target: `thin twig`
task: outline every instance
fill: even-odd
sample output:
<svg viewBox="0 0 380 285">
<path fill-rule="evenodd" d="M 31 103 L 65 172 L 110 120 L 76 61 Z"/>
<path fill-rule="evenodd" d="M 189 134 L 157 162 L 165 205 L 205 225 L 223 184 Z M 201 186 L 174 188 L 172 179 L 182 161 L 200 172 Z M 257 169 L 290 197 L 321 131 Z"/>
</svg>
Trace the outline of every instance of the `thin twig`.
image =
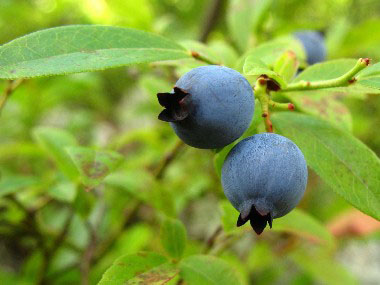
<svg viewBox="0 0 380 285">
<path fill-rule="evenodd" d="M 71 208 L 70 211 L 69 215 L 68 215 L 60 233 L 54 241 L 51 247 L 50 248 L 46 248 L 43 252 L 43 257 L 44 257 L 42 265 L 39 272 L 37 285 L 38 284 L 42 285 L 44 284 L 48 284 L 47 275 L 48 270 L 52 260 L 54 257 L 57 251 L 65 240 L 67 236 L 70 226 L 74 216 L 74 209 Z"/>
<path fill-rule="evenodd" d="M 341 76 L 337 78 L 328 80 L 314 81 L 301 81 L 296 83 L 290 84 L 285 88 L 280 91 L 283 92 L 307 90 L 323 89 L 325 88 L 342 87 L 347 86 L 355 82 L 356 80 L 355 76 L 362 70 L 370 64 L 370 60 L 367 58 L 363 58 L 365 59 L 360 58 L 354 67 L 350 70 Z"/>
<path fill-rule="evenodd" d="M 81 284 L 84 285 L 88 285 L 89 283 L 89 277 L 90 269 L 93 257 L 94 257 L 97 241 L 96 229 L 88 222 L 87 225 L 88 231 L 90 235 L 90 239 L 87 247 L 83 255 L 80 266 L 81 276 Z"/>
<path fill-rule="evenodd" d="M 214 246 L 218 238 L 221 234 L 223 232 L 223 228 L 221 225 L 217 227 L 214 232 L 206 242 L 206 246 L 204 250 L 204 254 L 207 254 Z"/>
<path fill-rule="evenodd" d="M 220 63 L 216 62 L 213 61 L 197 52 L 198 51 L 190 51 L 190 54 L 193 58 L 208 64 L 213 65 L 220 65 Z"/>
<path fill-rule="evenodd" d="M 158 166 L 154 172 L 155 173 L 155 177 L 157 180 L 161 180 L 163 177 L 165 173 L 165 172 L 170 164 L 177 156 L 184 147 L 185 145 L 182 141 L 178 141 L 174 147 L 174 148 L 164 155 L 163 159 L 159 162 Z"/>
<path fill-rule="evenodd" d="M 23 79 L 20 79 L 16 80 L 11 80 L 7 81 L 7 85 L 2 94 L 0 98 L 0 114 L 6 104 L 7 101 L 16 88 L 25 80 Z"/>
<path fill-rule="evenodd" d="M 208 41 L 207 40 L 209 35 L 216 25 L 221 15 L 222 9 L 224 4 L 224 0 L 214 0 L 210 5 L 205 15 L 204 23 L 201 30 L 201 34 L 199 38 L 199 41 L 204 42 Z"/>
<path fill-rule="evenodd" d="M 92 261 L 92 265 L 96 264 L 96 263 L 104 257 L 123 231 L 130 220 L 137 212 L 142 203 L 141 201 L 137 201 L 132 205 L 125 209 L 123 217 L 123 221 L 121 222 L 119 227 L 112 232 L 100 245 L 99 243 L 99 247 L 96 251 L 94 257 Z"/>
</svg>

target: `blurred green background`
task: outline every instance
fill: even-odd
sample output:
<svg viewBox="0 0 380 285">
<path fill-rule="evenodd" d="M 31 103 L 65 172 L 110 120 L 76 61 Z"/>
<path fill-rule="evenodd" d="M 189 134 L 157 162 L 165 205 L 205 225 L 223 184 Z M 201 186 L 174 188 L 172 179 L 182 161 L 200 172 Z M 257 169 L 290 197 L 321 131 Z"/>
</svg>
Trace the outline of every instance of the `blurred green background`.
<svg viewBox="0 0 380 285">
<path fill-rule="evenodd" d="M 307 192 L 299 207 L 321 222 L 334 236 L 334 246 L 327 246 L 308 234 L 286 228 L 266 231 L 259 238 L 247 229 L 236 233 L 225 228 L 216 241 L 222 245 L 206 245 L 220 225 L 236 219 L 237 213 L 228 208 L 213 162 L 214 152 L 179 146 L 177 154 L 162 176 L 155 175 L 163 160 L 176 145 L 178 140 L 168 125 L 156 119 L 161 109 L 154 94 L 170 90 L 179 76 L 190 67 L 159 64 L 149 64 L 91 73 L 27 80 L 12 95 L 0 115 L 0 284 L 96 284 L 104 272 L 118 256 L 143 250 L 162 251 L 159 239 L 160 223 L 163 215 L 179 217 L 185 225 L 189 236 L 186 254 L 208 252 L 220 256 L 238 271 L 244 284 L 378 284 L 380 277 L 380 236 L 378 223 L 356 211 L 311 172 Z M 348 57 L 369 57 L 375 62 L 380 61 L 380 0 L 334 0 L 328 1 L 278 0 L 268 1 L 268 13 L 251 27 L 234 22 L 238 13 L 253 15 L 263 4 L 258 1 L 148 0 L 0 0 L 0 45 L 30 32 L 46 28 L 71 24 L 102 24 L 130 27 L 160 34 L 177 41 L 195 45 L 190 40 L 206 42 L 216 56 L 222 55 L 232 68 L 244 51 L 270 39 L 299 30 L 312 29 L 323 31 L 326 36 L 329 59 Z M 60 170 L 36 138 L 36 128 L 42 126 L 56 127 L 67 131 L 80 145 L 118 151 L 125 159 L 121 166 L 90 192 L 75 188 Z M 352 116 L 353 134 L 380 155 L 380 96 L 360 96 L 343 99 Z M 66 237 L 48 257 L 43 247 L 52 247 L 64 228 Z M 248 33 L 246 40 L 239 37 L 240 33 Z M 0 90 L 4 90 L 6 82 L 0 82 Z"/>
</svg>

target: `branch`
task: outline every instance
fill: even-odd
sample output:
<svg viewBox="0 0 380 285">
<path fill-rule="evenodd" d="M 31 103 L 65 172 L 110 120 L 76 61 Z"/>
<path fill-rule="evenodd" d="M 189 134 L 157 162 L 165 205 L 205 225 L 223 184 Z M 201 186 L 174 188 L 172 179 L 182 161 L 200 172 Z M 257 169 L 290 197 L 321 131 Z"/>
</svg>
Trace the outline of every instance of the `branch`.
<svg viewBox="0 0 380 285">
<path fill-rule="evenodd" d="M 43 258 L 44 256 L 43 262 L 38 275 L 37 284 L 43 285 L 44 284 L 48 284 L 47 275 L 50 264 L 57 251 L 62 244 L 65 240 L 74 216 L 74 211 L 71 207 L 68 217 L 67 217 L 65 222 L 60 233 L 54 241 L 51 247 L 50 248 L 46 248 L 43 252 Z"/>
<path fill-rule="evenodd" d="M 84 285 L 88 285 L 89 283 L 89 278 L 90 268 L 94 255 L 96 247 L 97 241 L 96 229 L 88 222 L 87 225 L 88 231 L 90 235 L 90 240 L 88 245 L 83 255 L 82 260 L 80 264 L 81 278 L 81 284 Z"/>
<path fill-rule="evenodd" d="M 334 79 L 317 81 L 313 82 L 307 81 L 301 81 L 296 83 L 290 84 L 285 88 L 281 90 L 281 92 L 298 91 L 307 90 L 311 90 L 327 88 L 340 87 L 348 86 L 356 81 L 355 75 L 368 66 L 370 62 L 369 58 L 362 59 L 361 57 L 353 68 L 343 75 L 339 77 Z"/>
<path fill-rule="evenodd" d="M 206 14 L 205 15 L 204 23 L 202 29 L 201 34 L 199 38 L 199 41 L 204 42 L 206 42 L 209 35 L 214 28 L 217 23 L 221 13 L 223 7 L 224 1 L 225 0 L 214 0 L 210 5 Z"/>
<path fill-rule="evenodd" d="M 206 244 L 206 246 L 204 250 L 204 254 L 208 254 L 212 249 L 216 243 L 217 240 L 223 232 L 223 229 L 221 225 L 217 227 L 211 236 L 207 239 Z"/>
<path fill-rule="evenodd" d="M 213 65 L 220 65 L 220 63 L 216 62 L 214 62 L 211 60 L 203 56 L 197 52 L 195 51 L 190 51 L 191 56 L 195 59 L 201 61 L 202 61 L 208 64 Z"/>
<path fill-rule="evenodd" d="M 17 80 L 11 80 L 7 81 L 7 85 L 3 92 L 3 93 L 0 99 L 0 112 L 2 111 L 7 101 L 16 88 L 22 83 L 24 79 L 19 79 Z"/>
<path fill-rule="evenodd" d="M 272 123 L 270 119 L 269 107 L 269 103 L 270 101 L 269 96 L 267 93 L 267 82 L 266 78 L 260 77 L 259 77 L 255 84 L 254 91 L 255 96 L 257 97 L 261 105 L 262 109 L 262 117 L 263 117 L 267 133 L 268 132 L 273 132 L 273 127 Z"/>
<path fill-rule="evenodd" d="M 128 207 L 124 210 L 123 219 L 123 220 L 115 230 L 111 232 L 107 238 L 100 243 L 98 248 L 95 253 L 94 257 L 92 260 L 92 265 L 94 265 L 106 255 L 111 247 L 113 246 L 115 242 L 119 237 L 122 232 L 123 232 L 130 221 L 132 217 L 134 217 L 138 211 L 140 206 L 142 205 L 142 201 L 136 201 L 135 203 Z"/>
<path fill-rule="evenodd" d="M 159 163 L 157 169 L 153 172 L 155 173 L 155 177 L 157 180 L 161 180 L 162 179 L 164 175 L 166 170 L 171 163 L 177 156 L 182 149 L 184 148 L 185 144 L 180 140 L 179 140 L 174 147 L 174 148 L 167 153 L 165 155 L 161 161 Z"/>
</svg>

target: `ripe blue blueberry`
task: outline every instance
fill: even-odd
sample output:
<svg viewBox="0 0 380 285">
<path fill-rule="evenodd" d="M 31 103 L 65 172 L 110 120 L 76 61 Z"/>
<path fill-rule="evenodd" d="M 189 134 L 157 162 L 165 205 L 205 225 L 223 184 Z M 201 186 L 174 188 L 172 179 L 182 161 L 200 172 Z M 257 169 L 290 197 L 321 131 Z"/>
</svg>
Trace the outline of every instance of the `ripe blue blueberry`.
<svg viewBox="0 0 380 285">
<path fill-rule="evenodd" d="M 306 52 L 307 60 L 308 64 L 312 65 L 313 64 L 323 61 L 326 59 L 326 48 L 324 38 L 322 34 L 318 32 L 314 31 L 301 31 L 295 33 L 296 38 L 298 38 L 301 42 Z"/>
<path fill-rule="evenodd" d="M 176 83 L 172 91 L 168 93 L 158 93 L 157 96 L 160 104 L 166 108 L 159 114 L 159 119 L 170 123 L 176 134 L 187 144 L 196 148 L 207 149 L 221 148 L 231 143 L 240 137 L 249 126 L 254 110 L 254 96 L 252 88 L 247 80 L 238 72 L 232 69 L 225 67 L 213 65 L 199 67 L 193 69 L 181 77 Z"/>
<path fill-rule="evenodd" d="M 305 160 L 303 155 L 299 148 L 290 140 L 282 136 L 271 133 L 262 133 L 247 138 L 238 143 L 230 152 L 227 157 L 222 168 L 222 183 L 225 195 L 236 209 L 240 212 L 237 222 L 237 226 L 241 226 L 250 220 L 250 224 L 257 234 L 261 234 L 268 222 L 272 228 L 272 220 L 283 216 L 290 212 L 300 201 L 306 188 L 308 172 Z"/>
</svg>

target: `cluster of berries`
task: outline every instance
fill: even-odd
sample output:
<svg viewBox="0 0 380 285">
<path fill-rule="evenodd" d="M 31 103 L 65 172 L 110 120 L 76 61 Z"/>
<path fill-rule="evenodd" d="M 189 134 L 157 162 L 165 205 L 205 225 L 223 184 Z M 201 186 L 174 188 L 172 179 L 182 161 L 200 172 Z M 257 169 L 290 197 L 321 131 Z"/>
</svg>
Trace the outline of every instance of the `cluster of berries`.
<svg viewBox="0 0 380 285">
<path fill-rule="evenodd" d="M 225 195 L 240 214 L 237 221 L 237 226 L 241 226 L 249 220 L 252 227 L 257 234 L 262 233 L 268 223 L 271 228 L 273 219 L 281 217 L 288 213 L 299 203 L 306 189 L 308 173 L 306 163 L 303 155 L 299 148 L 289 139 L 280 135 L 272 133 L 260 133 L 242 140 L 235 145 L 226 158 L 222 170 L 222 183 Z M 178 137 L 187 144 L 196 148 L 207 149 L 221 148 L 239 139 L 249 126 L 254 112 L 254 93 L 249 83 L 239 72 L 223 66 L 209 65 L 193 69 L 180 78 L 171 92 L 157 94 L 159 102 L 165 109 L 159 114 L 159 119 L 170 123 Z M 317 40 L 318 34 L 306 34 L 300 33 L 296 35 L 300 40 L 308 43 L 312 40 Z M 311 48 L 306 45 L 305 49 L 308 55 L 308 60 L 310 64 L 320 60 L 323 53 L 310 59 Z M 309 45 L 314 48 L 314 44 Z"/>
</svg>

